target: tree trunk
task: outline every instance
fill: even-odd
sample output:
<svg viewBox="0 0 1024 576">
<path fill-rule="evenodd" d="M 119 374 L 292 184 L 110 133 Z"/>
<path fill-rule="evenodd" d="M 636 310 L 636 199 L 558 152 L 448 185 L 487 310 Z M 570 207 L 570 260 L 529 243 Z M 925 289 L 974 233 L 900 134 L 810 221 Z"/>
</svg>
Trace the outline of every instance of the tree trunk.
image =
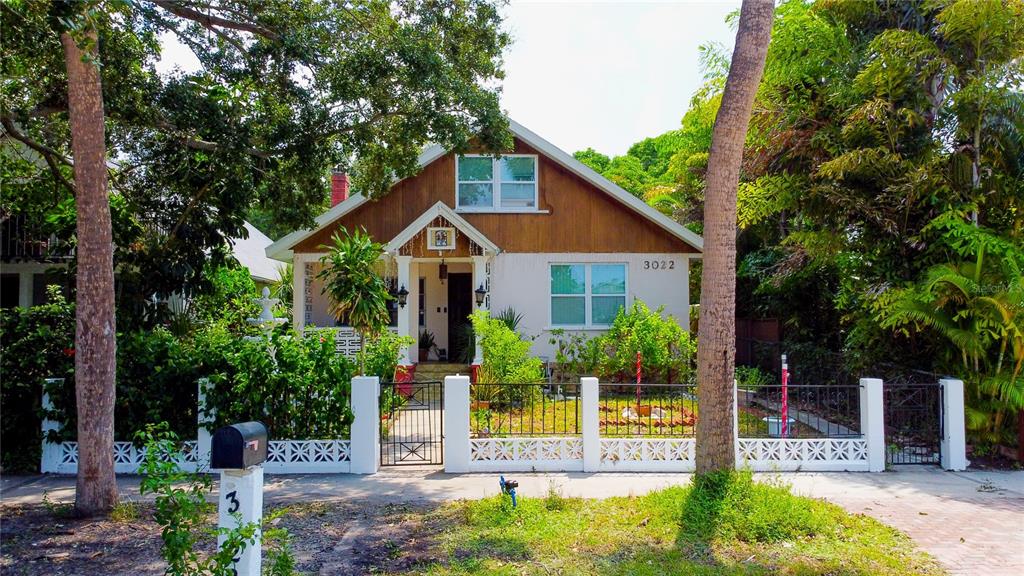
<svg viewBox="0 0 1024 576">
<path fill-rule="evenodd" d="M 77 217 L 77 250 L 75 370 L 77 411 L 78 468 L 76 498 L 76 508 L 79 514 L 88 516 L 109 511 L 118 500 L 113 458 L 113 435 L 115 388 L 115 325 L 112 228 L 107 188 L 103 105 L 98 63 L 98 44 L 95 29 L 85 33 L 85 50 L 67 33 L 61 34 L 68 79 L 69 116 L 72 141 Z"/>
<path fill-rule="evenodd" d="M 735 465 L 734 410 L 733 394 L 735 345 L 736 200 L 744 143 L 753 103 L 763 71 L 770 36 L 774 7 L 772 0 L 743 0 L 736 42 L 721 105 L 714 127 L 705 194 L 703 271 L 702 276 L 698 349 L 698 407 L 696 455 L 698 473 L 733 469 Z"/>
</svg>

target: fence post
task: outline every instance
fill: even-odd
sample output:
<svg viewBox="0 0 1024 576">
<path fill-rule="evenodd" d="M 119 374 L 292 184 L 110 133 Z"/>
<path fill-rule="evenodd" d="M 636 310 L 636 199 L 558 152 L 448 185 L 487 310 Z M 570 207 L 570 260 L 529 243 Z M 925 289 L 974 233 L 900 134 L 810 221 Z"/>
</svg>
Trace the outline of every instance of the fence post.
<svg viewBox="0 0 1024 576">
<path fill-rule="evenodd" d="M 211 434 L 206 425 L 208 419 L 204 417 L 206 406 L 206 392 L 210 385 L 209 379 L 204 377 L 199 379 L 197 385 L 197 425 L 196 472 L 210 469 L 209 468 L 211 445 Z M 213 408 L 207 416 L 211 422 L 214 415 Z"/>
<path fill-rule="evenodd" d="M 41 426 L 42 432 L 42 449 L 40 467 L 40 473 L 55 473 L 59 471 L 60 455 L 61 446 L 58 444 L 48 441 L 47 437 L 50 431 L 60 432 L 61 427 L 60 423 L 50 419 L 44 415 Z M 45 388 L 52 384 L 63 382 L 63 378 L 46 378 L 41 401 L 42 409 L 47 412 L 53 410 L 53 404 Z"/>
<path fill-rule="evenodd" d="M 964 389 L 963 381 L 958 379 L 941 379 L 940 383 L 942 390 L 942 436 L 940 448 L 941 458 L 942 469 L 958 471 L 965 470 L 969 464 L 966 457 Z"/>
<path fill-rule="evenodd" d="M 580 377 L 582 412 L 582 432 L 583 466 L 584 472 L 599 472 L 600 462 L 599 387 L 598 378 L 594 377 Z"/>
<path fill-rule="evenodd" d="M 380 446 L 380 437 L 379 394 L 380 392 L 379 377 L 357 376 L 351 380 L 351 404 L 354 417 L 350 435 L 351 447 L 350 445 L 351 472 L 358 474 L 372 474 L 377 472 L 379 466 Z"/>
<path fill-rule="evenodd" d="M 886 451 L 884 429 L 884 407 L 883 380 L 875 378 L 860 378 L 860 421 L 861 433 L 866 441 L 868 461 L 868 470 L 872 472 L 881 472 L 885 470 L 886 458 Z"/>
<path fill-rule="evenodd" d="M 445 404 L 443 429 L 444 439 L 444 460 L 446 473 L 469 473 L 470 453 L 470 376 L 455 375 L 444 377 L 444 394 Z"/>
</svg>

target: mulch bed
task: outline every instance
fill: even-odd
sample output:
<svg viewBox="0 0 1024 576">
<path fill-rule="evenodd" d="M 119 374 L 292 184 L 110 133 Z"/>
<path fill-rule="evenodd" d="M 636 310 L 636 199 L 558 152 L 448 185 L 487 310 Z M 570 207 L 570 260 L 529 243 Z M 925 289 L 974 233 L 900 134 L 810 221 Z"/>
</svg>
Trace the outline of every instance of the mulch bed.
<svg viewBox="0 0 1024 576">
<path fill-rule="evenodd" d="M 0 506 L 0 573 L 18 575 L 96 576 L 106 574 L 163 575 L 166 565 L 160 555 L 161 545 L 160 528 L 153 520 L 152 505 L 140 505 L 138 518 L 122 521 L 101 518 L 83 519 L 69 517 L 66 506 Z M 401 572 L 436 559 L 434 536 L 444 527 L 424 524 L 422 510 L 408 506 L 359 507 L 343 502 L 290 505 L 277 524 L 290 530 L 297 571 L 304 574 L 364 574 L 374 572 Z M 215 538 L 205 539 L 201 552 L 213 552 Z M 359 526 L 359 536 L 345 540 L 346 531 Z M 211 515 L 210 526 L 215 526 L 216 517 Z M 265 513 L 275 508 L 269 505 Z"/>
</svg>

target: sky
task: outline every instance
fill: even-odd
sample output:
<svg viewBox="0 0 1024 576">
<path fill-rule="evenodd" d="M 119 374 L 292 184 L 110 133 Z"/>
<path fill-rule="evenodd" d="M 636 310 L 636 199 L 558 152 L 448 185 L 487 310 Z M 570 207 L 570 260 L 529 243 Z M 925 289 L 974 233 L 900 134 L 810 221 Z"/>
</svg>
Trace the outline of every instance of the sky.
<svg viewBox="0 0 1024 576">
<path fill-rule="evenodd" d="M 720 42 L 731 52 L 735 34 L 725 22 L 726 15 L 739 8 L 739 2 L 601 2 L 595 0 L 568 2 L 514 2 L 506 9 L 506 24 L 514 40 L 506 55 L 502 105 L 510 117 L 569 153 L 590 147 L 609 155 L 623 155 L 634 142 L 677 128 L 691 98 L 703 82 L 699 68 L 698 47 L 707 41 Z"/>
<path fill-rule="evenodd" d="M 702 83 L 697 48 L 708 41 L 722 43 L 731 54 L 735 33 L 725 22 L 726 15 L 739 8 L 739 0 L 704 2 L 678 0 L 637 2 L 597 0 L 513 1 L 505 10 L 505 26 L 514 39 L 505 56 L 505 77 L 501 103 L 510 117 L 569 153 L 589 147 L 612 156 L 624 154 L 634 142 L 677 128 L 692 96 Z M 159 70 L 194 69 L 198 62 L 188 49 L 165 38 Z"/>
</svg>

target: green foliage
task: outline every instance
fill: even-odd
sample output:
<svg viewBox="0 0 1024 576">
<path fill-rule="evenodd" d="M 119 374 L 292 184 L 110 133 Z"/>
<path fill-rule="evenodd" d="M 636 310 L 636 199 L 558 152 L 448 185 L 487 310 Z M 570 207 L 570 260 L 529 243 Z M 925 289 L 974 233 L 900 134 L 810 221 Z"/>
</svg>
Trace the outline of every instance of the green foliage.
<svg viewBox="0 0 1024 576">
<path fill-rule="evenodd" d="M 161 533 L 163 544 L 161 555 L 167 564 L 166 574 L 173 576 L 228 576 L 234 573 L 233 560 L 247 547 L 255 545 L 259 531 L 263 531 L 263 542 L 269 545 L 267 552 L 271 573 L 283 575 L 293 573 L 294 564 L 287 532 L 269 524 L 277 515 L 271 515 L 263 520 L 268 524 L 262 527 L 256 523 L 242 523 L 234 529 L 213 528 L 208 525 L 216 506 L 208 499 L 212 491 L 212 481 L 209 475 L 182 471 L 177 463 L 183 460 L 181 445 L 176 435 L 168 431 L 165 425 L 151 425 L 138 434 L 137 441 L 145 446 L 145 456 L 139 472 L 144 475 L 140 485 L 140 495 L 154 494 L 155 513 L 153 518 L 162 528 Z M 222 535 L 226 538 L 215 553 L 202 555 L 196 548 L 215 539 Z"/>
<path fill-rule="evenodd" d="M 260 307 L 252 300 L 260 296 L 247 268 L 237 265 L 214 267 L 207 266 L 206 275 L 212 288 L 208 291 L 197 295 L 188 300 L 186 313 L 193 323 L 201 325 L 222 324 L 227 328 L 237 333 L 243 333 L 252 329 L 246 319 L 258 317 L 260 313 Z"/>
<path fill-rule="evenodd" d="M 549 343 L 554 346 L 556 350 L 554 379 L 558 382 L 577 382 L 579 377 L 598 375 L 604 353 L 603 346 L 604 340 L 600 337 L 589 338 L 585 333 L 575 332 L 567 332 L 563 329 L 556 329 L 551 331 L 551 336 Z"/>
<path fill-rule="evenodd" d="M 490 317 L 488 311 L 478 310 L 469 316 L 482 351 L 483 361 L 478 378 L 479 383 L 538 383 L 545 379 L 541 359 L 529 356 L 531 342 L 523 339 L 503 322 Z"/>
<path fill-rule="evenodd" d="M 506 325 L 512 331 L 517 332 L 519 325 L 524 318 L 524 314 L 517 312 L 513 307 L 507 307 L 494 316 L 495 319 L 500 321 Z"/>
<path fill-rule="evenodd" d="M 112 200 L 121 197 L 133 223 L 123 227 L 115 215 L 121 329 L 144 327 L 164 320 L 163 298 L 175 293 L 190 295 L 208 290 L 205 263 L 224 264 L 228 239 L 244 235 L 244 218 L 252 214 L 267 231 L 308 227 L 328 202 L 328 172 L 338 165 L 353 173 L 355 187 L 367 196 L 378 197 L 393 181 L 416 173 L 418 152 L 429 142 L 462 149 L 475 137 L 487 148 L 502 150 L 512 143 L 498 100 L 502 53 L 509 42 L 495 1 L 396 4 L 379 0 L 358 0 L 341 4 L 319 0 L 269 0 L 175 6 L 182 3 L 7 2 L 0 13 L 4 44 L 2 99 L 4 132 L 16 145 L 3 147 L 3 206 L 19 205 L 42 217 L 72 203 L 71 145 L 67 109 L 67 78 L 60 33 L 88 19 L 97 30 Z M 161 72 L 158 64 L 167 37 L 195 55 L 195 69 Z M 73 228 L 61 240 L 73 240 Z"/>
<path fill-rule="evenodd" d="M 737 366 L 735 369 L 735 378 L 738 388 L 748 390 L 756 390 L 762 386 L 774 384 L 775 380 L 771 375 L 757 367 L 743 366 Z"/>
<path fill-rule="evenodd" d="M 578 151 L 573 154 L 574 158 L 591 168 L 598 173 L 603 173 L 608 167 L 611 161 L 609 157 L 596 151 L 592 148 L 587 148 L 586 150 Z"/>
<path fill-rule="evenodd" d="M 436 344 L 435 335 L 430 331 L 426 329 L 422 329 L 419 334 L 417 345 L 419 349 L 429 351 L 436 348 Z"/>
<path fill-rule="evenodd" d="M 38 471 L 42 438 L 41 422 L 43 382 L 47 378 L 65 378 L 73 389 L 74 373 L 73 340 L 75 327 L 74 306 L 68 303 L 58 291 L 51 291 L 48 304 L 27 309 L 16 308 L 0 310 L 0 404 L 4 406 L 0 429 L 3 438 L 2 467 L 6 473 Z"/>
<path fill-rule="evenodd" d="M 216 327 L 197 335 L 193 347 L 193 360 L 197 374 L 207 379 L 205 420 L 211 428 L 238 421 L 258 420 L 263 422 L 274 437 L 294 439 L 324 439 L 347 438 L 353 418 L 350 407 L 351 379 L 356 371 L 353 362 L 336 353 L 333 331 L 307 329 L 302 335 L 286 330 L 277 330 L 267 339 L 247 340 Z"/>
<path fill-rule="evenodd" d="M 614 378 L 628 381 L 635 380 L 637 353 L 642 355 L 641 365 L 646 381 L 678 382 L 692 382 L 695 374 L 696 342 L 678 323 L 673 317 L 663 317 L 663 307 L 651 311 L 642 301 L 636 300 L 631 307 L 620 309 L 609 331 L 601 337 L 603 341 L 602 347 L 606 355 L 601 364 L 602 372 Z"/>
<path fill-rule="evenodd" d="M 944 355 L 942 367 L 963 375 L 967 389 L 967 425 L 977 439 L 993 443 L 1012 443 L 1016 431 L 1011 414 L 1024 410 L 1024 255 L 1024 251 L 979 228 L 964 230 L 958 223 L 951 228 L 957 246 L 970 247 L 976 251 L 972 260 L 939 264 L 929 269 L 918 282 L 906 288 L 895 289 L 875 302 L 876 317 L 881 326 L 909 336 L 911 330 L 931 330 L 946 339 L 954 347 Z"/>
<path fill-rule="evenodd" d="M 726 471 L 694 476 L 692 488 L 681 515 L 683 538 L 705 540 L 723 539 L 757 543 L 762 543 L 832 535 L 837 528 L 841 512 L 829 504 L 796 496 L 785 486 L 754 482 L 750 471 Z"/>
<path fill-rule="evenodd" d="M 362 350 L 367 337 L 375 337 L 389 324 L 390 318 L 386 303 L 392 298 L 384 281 L 376 271 L 376 265 L 383 254 L 383 245 L 372 240 L 365 230 L 357 230 L 353 234 L 343 228 L 341 234 L 335 233 L 332 238 L 333 246 L 322 246 L 330 251 L 321 258 L 322 269 L 316 277 L 324 281 L 323 291 L 330 299 L 333 313 L 339 318 L 345 317 L 350 325 L 360 333 Z M 365 353 L 360 358 L 360 371 L 365 374 Z"/>
<path fill-rule="evenodd" d="M 114 433 L 116 440 L 130 440 L 148 423 L 162 422 L 167 424 L 172 432 L 182 437 L 194 438 L 197 428 L 197 396 L 196 381 L 199 376 L 191 350 L 167 330 L 158 328 L 152 331 L 123 333 L 118 336 Z M 77 432 L 77 405 L 73 379 L 67 379 L 58 385 L 46 387 L 55 409 L 47 416 L 60 423 L 62 429 L 52 440 L 75 440 Z"/>
<path fill-rule="evenodd" d="M 371 339 L 364 350 L 359 352 L 357 360 L 361 365 L 365 366 L 365 374 L 379 377 L 381 381 L 394 381 L 396 374 L 401 348 L 415 344 L 415 340 L 408 336 L 400 336 L 388 330 L 384 330 L 375 337 Z"/>
<path fill-rule="evenodd" d="M 643 379 L 648 382 L 692 382 L 695 376 L 696 340 L 671 316 L 663 317 L 663 307 L 652 311 L 642 301 L 636 300 L 631 307 L 620 309 L 610 329 L 600 336 L 588 337 L 584 334 L 557 329 L 552 331 L 550 342 L 556 349 L 556 380 L 562 382 L 576 381 L 579 377 L 589 375 L 612 381 L 635 381 L 637 352 L 641 352 Z"/>
</svg>

